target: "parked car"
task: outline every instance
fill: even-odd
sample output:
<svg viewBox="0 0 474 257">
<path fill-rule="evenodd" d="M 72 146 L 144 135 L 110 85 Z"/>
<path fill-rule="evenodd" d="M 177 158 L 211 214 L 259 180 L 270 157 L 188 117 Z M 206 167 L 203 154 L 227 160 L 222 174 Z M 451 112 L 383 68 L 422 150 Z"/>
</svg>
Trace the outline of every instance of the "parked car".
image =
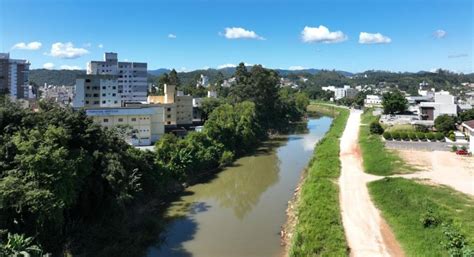
<svg viewBox="0 0 474 257">
<path fill-rule="evenodd" d="M 461 149 L 459 150 L 457 150 L 456 153 L 457 155 L 461 155 L 466 156 L 470 155 L 470 154 L 467 150 Z"/>
</svg>

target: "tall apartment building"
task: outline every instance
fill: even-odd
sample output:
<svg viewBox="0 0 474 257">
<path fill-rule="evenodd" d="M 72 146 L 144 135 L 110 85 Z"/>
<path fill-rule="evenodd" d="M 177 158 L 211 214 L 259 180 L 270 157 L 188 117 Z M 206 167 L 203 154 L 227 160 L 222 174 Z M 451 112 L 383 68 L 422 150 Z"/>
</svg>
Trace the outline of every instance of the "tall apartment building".
<svg viewBox="0 0 474 257">
<path fill-rule="evenodd" d="M 81 108 L 83 107 L 87 108 L 104 107 L 121 107 L 121 95 L 119 92 L 119 88 L 116 76 L 110 75 L 81 75 L 76 78 L 76 83 L 73 103 L 73 107 L 77 108 Z"/>
<path fill-rule="evenodd" d="M 28 77 L 29 67 L 30 63 L 25 60 L 11 59 L 8 53 L 0 53 L 0 93 L 9 93 L 12 99 L 17 100 L 15 99 L 26 98 L 28 94 Z"/>
<path fill-rule="evenodd" d="M 147 81 L 147 63 L 129 62 L 119 62 L 118 60 L 117 53 L 104 53 L 104 61 L 92 61 L 87 64 L 87 74 L 94 75 L 110 75 L 117 76 L 118 88 L 118 94 L 120 94 L 120 101 L 123 107 L 125 102 L 146 102 L 147 98 L 147 92 L 148 88 Z"/>
</svg>

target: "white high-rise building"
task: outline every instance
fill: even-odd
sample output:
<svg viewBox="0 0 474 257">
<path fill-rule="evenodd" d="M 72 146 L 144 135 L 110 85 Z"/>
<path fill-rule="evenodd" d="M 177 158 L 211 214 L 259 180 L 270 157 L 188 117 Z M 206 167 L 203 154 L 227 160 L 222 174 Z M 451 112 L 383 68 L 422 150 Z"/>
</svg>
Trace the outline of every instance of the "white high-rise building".
<svg viewBox="0 0 474 257">
<path fill-rule="evenodd" d="M 147 92 L 148 88 L 147 81 L 147 63 L 129 62 L 118 62 L 117 53 L 104 53 L 104 61 L 92 61 L 87 64 L 87 74 L 100 75 L 113 75 L 117 77 L 118 93 L 120 96 L 120 101 L 123 106 L 125 102 L 147 102 Z"/>
</svg>

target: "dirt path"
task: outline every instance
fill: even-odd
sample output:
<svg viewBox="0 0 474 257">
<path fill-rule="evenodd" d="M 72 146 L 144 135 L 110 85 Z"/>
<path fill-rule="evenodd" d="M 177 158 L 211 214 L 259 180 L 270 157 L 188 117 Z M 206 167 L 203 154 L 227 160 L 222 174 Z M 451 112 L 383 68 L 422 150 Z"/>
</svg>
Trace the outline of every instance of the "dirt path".
<svg viewBox="0 0 474 257">
<path fill-rule="evenodd" d="M 339 179 L 340 191 L 340 201 L 343 223 L 347 240 L 351 251 L 351 256 L 361 256 L 365 257 L 374 256 L 405 256 L 392 231 L 380 215 L 378 210 L 371 201 L 366 184 L 381 177 L 370 175 L 363 172 L 361 155 L 358 145 L 358 139 L 361 111 L 351 111 L 347 124 L 340 143 L 341 149 L 340 153 L 341 167 L 341 175 Z"/>
<path fill-rule="evenodd" d="M 426 151 L 406 150 L 398 150 L 399 155 L 409 164 L 415 166 L 422 171 L 413 174 L 399 175 L 400 177 L 409 178 L 429 179 L 433 183 L 449 186 L 456 190 L 470 195 L 474 195 L 474 158 L 458 156 L 454 153 L 442 151 L 434 151 L 430 152 Z"/>
</svg>

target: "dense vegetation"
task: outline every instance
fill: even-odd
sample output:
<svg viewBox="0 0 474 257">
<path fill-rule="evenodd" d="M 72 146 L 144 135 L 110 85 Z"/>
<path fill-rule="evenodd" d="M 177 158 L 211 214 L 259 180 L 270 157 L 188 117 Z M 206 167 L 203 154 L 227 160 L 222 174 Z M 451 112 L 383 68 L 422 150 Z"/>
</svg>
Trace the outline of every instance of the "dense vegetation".
<svg viewBox="0 0 474 257">
<path fill-rule="evenodd" d="M 362 155 L 364 171 L 371 174 L 378 175 L 390 175 L 406 171 L 406 168 L 401 159 L 394 153 L 385 148 L 380 136 L 379 133 L 371 133 L 369 124 L 371 124 L 378 121 L 378 117 L 373 115 L 371 109 L 367 109 L 361 116 L 361 124 L 359 134 L 359 143 Z"/>
<path fill-rule="evenodd" d="M 348 256 L 348 248 L 344 234 L 339 205 L 339 192 L 336 179 L 340 176 L 339 141 L 345 127 L 349 115 L 349 111 L 345 109 L 319 104 L 320 105 L 311 107 L 315 112 L 321 105 L 323 113 L 328 113 L 336 114 L 330 129 L 315 148 L 315 152 L 313 157 L 306 172 L 306 176 L 301 187 L 300 197 L 297 203 L 297 219 L 291 244 L 289 255 L 293 257 L 314 256 Z"/>
<path fill-rule="evenodd" d="M 83 70 L 56 70 L 40 69 L 36 69 L 29 72 L 29 79 L 32 84 L 39 86 L 43 86 L 45 83 L 55 85 L 62 85 L 71 86 L 75 85 L 75 82 L 77 75 L 81 75 L 87 72 Z"/>
<path fill-rule="evenodd" d="M 160 204 L 169 194 L 181 191 L 183 184 L 192 182 L 201 175 L 216 171 L 218 167 L 231 163 L 235 157 L 250 153 L 271 133 L 283 131 L 290 122 L 300 120 L 305 113 L 305 107 L 310 102 L 304 94 L 278 88 L 278 77 L 274 71 L 255 66 L 249 72 L 242 63 L 236 75 L 238 82 L 227 98 L 209 106 L 204 131 L 191 133 L 182 139 L 171 135 L 165 135 L 155 144 L 155 152 L 138 150 L 125 143 L 121 138 L 119 130 L 101 128 L 82 112 L 41 101 L 39 112 L 24 109 L 4 99 L 0 103 L 0 249 L 9 255 L 24 249 L 38 255 L 38 248 L 57 255 L 66 254 L 94 256 L 125 256 L 140 255 L 148 245 L 154 242 L 160 225 L 159 215 L 147 213 L 150 206 L 159 211 L 164 207 Z M 168 79 L 180 79 L 172 73 Z"/>
<path fill-rule="evenodd" d="M 401 178 L 386 178 L 369 184 L 369 189 L 373 200 L 394 232 L 397 239 L 401 244 L 407 256 L 442 256 L 465 257 L 474 256 L 474 221 L 472 217 L 474 210 L 474 199 L 446 187 L 428 185 Z"/>
</svg>

